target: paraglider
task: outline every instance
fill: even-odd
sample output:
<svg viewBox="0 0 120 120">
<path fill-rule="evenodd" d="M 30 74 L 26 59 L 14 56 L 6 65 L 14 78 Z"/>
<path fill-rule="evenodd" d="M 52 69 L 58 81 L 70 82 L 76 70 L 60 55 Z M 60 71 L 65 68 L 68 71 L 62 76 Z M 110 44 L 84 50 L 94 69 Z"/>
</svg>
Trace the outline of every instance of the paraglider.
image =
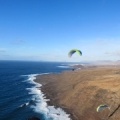
<svg viewBox="0 0 120 120">
<path fill-rule="evenodd" d="M 81 57 L 82 53 L 80 50 L 76 49 L 73 49 L 69 51 L 71 52 L 68 53 L 68 55 L 70 58 L 75 52 L 79 54 Z"/>
<path fill-rule="evenodd" d="M 99 105 L 96 110 L 98 112 L 102 110 L 102 109 L 109 108 L 108 105 L 102 104 L 104 105 Z"/>
</svg>

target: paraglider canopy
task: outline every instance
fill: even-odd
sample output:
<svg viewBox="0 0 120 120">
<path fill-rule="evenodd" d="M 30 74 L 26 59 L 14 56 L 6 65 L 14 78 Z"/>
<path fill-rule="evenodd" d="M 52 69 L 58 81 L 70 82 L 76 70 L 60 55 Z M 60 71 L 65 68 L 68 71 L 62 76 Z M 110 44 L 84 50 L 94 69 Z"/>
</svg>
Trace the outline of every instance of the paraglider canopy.
<svg viewBox="0 0 120 120">
<path fill-rule="evenodd" d="M 81 57 L 82 53 L 80 50 L 76 49 L 73 49 L 69 51 L 71 52 L 68 53 L 68 55 L 70 58 L 75 52 L 79 54 Z"/>
<path fill-rule="evenodd" d="M 108 105 L 104 104 L 100 105 L 99 105 L 96 110 L 98 112 L 106 108 L 108 108 Z"/>
</svg>

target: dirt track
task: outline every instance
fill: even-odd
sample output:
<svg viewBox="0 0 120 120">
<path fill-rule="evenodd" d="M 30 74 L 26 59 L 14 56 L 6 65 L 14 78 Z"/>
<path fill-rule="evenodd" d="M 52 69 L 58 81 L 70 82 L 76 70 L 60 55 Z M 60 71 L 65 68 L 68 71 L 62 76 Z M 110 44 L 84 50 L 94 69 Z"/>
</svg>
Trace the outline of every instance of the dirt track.
<svg viewBox="0 0 120 120">
<path fill-rule="evenodd" d="M 100 66 L 102 67 L 96 66 L 98 67 L 92 67 L 84 69 L 73 71 L 67 71 L 57 74 L 49 74 L 43 75 L 38 76 L 36 80 L 35 81 L 40 83 L 43 84 L 42 90 L 45 94 L 50 100 L 49 104 L 59 106 L 66 110 L 67 112 L 71 114 L 71 116 L 72 120 L 108 120 L 120 120 L 120 107 L 119 109 L 120 101 L 120 67 Z M 110 109 L 106 109 L 96 113 L 96 109 L 99 104 L 105 104 L 109 105 Z"/>
</svg>

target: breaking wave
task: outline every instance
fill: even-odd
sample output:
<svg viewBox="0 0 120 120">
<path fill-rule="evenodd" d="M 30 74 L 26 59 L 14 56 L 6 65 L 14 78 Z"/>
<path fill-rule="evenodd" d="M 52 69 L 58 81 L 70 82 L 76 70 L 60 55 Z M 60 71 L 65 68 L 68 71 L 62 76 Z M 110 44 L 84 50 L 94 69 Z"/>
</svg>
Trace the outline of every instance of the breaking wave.
<svg viewBox="0 0 120 120">
<path fill-rule="evenodd" d="M 46 99 L 46 98 L 42 92 L 41 92 L 40 88 L 42 85 L 38 83 L 37 83 L 33 80 L 37 78 L 35 77 L 39 74 L 30 74 L 32 75 L 28 75 L 28 79 L 26 81 L 34 85 L 32 86 L 34 87 L 28 88 L 25 89 L 29 92 L 28 93 L 32 95 L 32 98 L 30 102 L 28 103 L 26 103 L 20 106 L 22 107 L 26 105 L 30 105 L 31 108 L 36 112 L 44 115 L 45 120 L 71 120 L 70 115 L 66 113 L 63 109 L 59 108 L 55 108 L 54 106 L 48 106 L 47 101 L 49 101 L 49 99 Z M 50 74 L 48 73 L 43 73 L 46 74 Z"/>
</svg>

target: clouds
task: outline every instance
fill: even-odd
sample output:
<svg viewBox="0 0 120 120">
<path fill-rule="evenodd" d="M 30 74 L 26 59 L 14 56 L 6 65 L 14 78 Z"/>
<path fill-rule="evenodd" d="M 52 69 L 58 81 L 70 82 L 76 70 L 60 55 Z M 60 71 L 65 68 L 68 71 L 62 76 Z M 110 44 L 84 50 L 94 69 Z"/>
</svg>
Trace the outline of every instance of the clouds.
<svg viewBox="0 0 120 120">
<path fill-rule="evenodd" d="M 111 56 L 120 56 L 120 50 L 117 51 L 109 52 L 104 53 Z"/>
<path fill-rule="evenodd" d="M 0 53 L 5 53 L 6 51 L 6 49 L 4 48 L 0 48 Z"/>
<path fill-rule="evenodd" d="M 25 41 L 21 39 L 17 39 L 9 42 L 9 45 L 5 43 L 0 47 L 0 59 L 15 60 L 30 60 L 37 61 L 35 60 L 56 61 L 69 61 L 73 62 L 98 60 L 119 60 L 120 58 L 120 46 L 119 48 L 120 43 L 120 39 L 118 38 L 97 38 L 93 38 L 95 39 L 76 40 L 72 42 L 72 41 L 67 44 L 57 44 L 49 45 L 49 43 L 45 43 L 48 45 L 44 45 L 41 41 L 41 43 L 38 41 L 34 41 L 34 45 L 32 41 L 27 42 L 29 41 L 26 38 Z M 76 48 L 81 50 L 83 52 L 83 56 L 74 55 L 71 59 L 68 57 L 68 53 L 71 48 Z"/>
<path fill-rule="evenodd" d="M 11 44 L 16 45 L 22 45 L 26 42 L 25 41 L 20 39 L 15 39 L 17 40 L 13 40 L 11 43 Z"/>
<path fill-rule="evenodd" d="M 0 48 L 0 60 L 4 60 L 9 59 L 9 55 L 7 55 L 7 49 L 5 48 Z"/>
</svg>

